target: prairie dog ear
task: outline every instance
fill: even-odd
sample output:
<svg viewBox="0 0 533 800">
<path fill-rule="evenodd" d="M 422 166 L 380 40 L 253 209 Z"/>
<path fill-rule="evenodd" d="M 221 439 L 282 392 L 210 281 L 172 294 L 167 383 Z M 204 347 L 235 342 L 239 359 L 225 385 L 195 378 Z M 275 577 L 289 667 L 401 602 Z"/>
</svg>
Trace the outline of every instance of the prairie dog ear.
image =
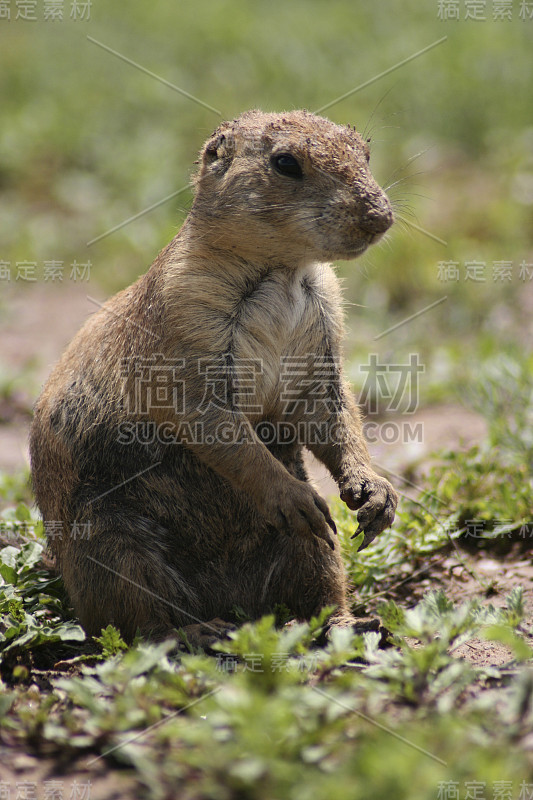
<svg viewBox="0 0 533 800">
<path fill-rule="evenodd" d="M 196 162 L 199 166 L 197 171 L 192 180 L 197 189 L 202 181 L 210 177 L 221 177 L 226 173 L 232 162 L 235 152 L 235 147 L 234 136 L 230 125 L 222 125 L 217 128 L 212 135 L 205 143 L 200 152 L 198 161 Z"/>
<path fill-rule="evenodd" d="M 205 143 L 202 153 L 202 159 L 204 163 L 211 163 L 222 157 L 225 150 L 225 142 L 226 136 L 221 133 L 214 136 Z"/>
<path fill-rule="evenodd" d="M 228 168 L 233 157 L 234 149 L 230 132 L 222 133 L 219 128 L 205 144 L 201 154 L 201 160 L 204 165 L 208 166 L 218 162 L 222 163 L 224 170 Z"/>
</svg>

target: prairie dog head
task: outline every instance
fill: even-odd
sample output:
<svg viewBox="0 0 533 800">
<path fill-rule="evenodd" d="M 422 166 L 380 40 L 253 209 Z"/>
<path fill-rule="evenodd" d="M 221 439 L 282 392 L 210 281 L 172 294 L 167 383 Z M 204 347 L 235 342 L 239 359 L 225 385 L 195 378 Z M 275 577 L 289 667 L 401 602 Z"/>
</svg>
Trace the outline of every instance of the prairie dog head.
<svg viewBox="0 0 533 800">
<path fill-rule="evenodd" d="M 215 246 L 252 261 L 259 260 L 298 265 L 308 261 L 355 258 L 380 238 L 394 221 L 388 198 L 370 173 L 368 145 L 354 129 L 336 124 L 305 111 L 293 111 L 279 114 L 248 111 L 233 121 L 223 123 L 205 144 L 200 155 L 200 165 L 196 178 L 196 196 L 191 212 L 192 220 L 205 225 L 203 232 Z"/>
</svg>

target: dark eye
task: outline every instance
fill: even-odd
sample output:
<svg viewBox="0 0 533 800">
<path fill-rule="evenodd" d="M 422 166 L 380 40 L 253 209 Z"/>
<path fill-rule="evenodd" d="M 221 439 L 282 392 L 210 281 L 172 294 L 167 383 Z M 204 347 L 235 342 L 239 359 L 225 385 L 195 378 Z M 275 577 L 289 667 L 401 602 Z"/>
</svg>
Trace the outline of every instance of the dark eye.
<svg viewBox="0 0 533 800">
<path fill-rule="evenodd" d="M 280 174 L 297 179 L 301 179 L 303 176 L 302 170 L 297 160 L 291 154 L 279 154 L 281 155 L 274 156 L 272 160 L 274 167 Z"/>
</svg>

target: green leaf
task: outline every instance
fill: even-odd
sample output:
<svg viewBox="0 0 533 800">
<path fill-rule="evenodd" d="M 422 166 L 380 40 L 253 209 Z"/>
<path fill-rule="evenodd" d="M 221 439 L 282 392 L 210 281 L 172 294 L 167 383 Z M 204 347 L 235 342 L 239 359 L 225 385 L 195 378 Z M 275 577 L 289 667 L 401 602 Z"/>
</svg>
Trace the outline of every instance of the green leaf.
<svg viewBox="0 0 533 800">
<path fill-rule="evenodd" d="M 22 545 L 19 556 L 17 560 L 20 567 L 25 568 L 30 568 L 35 566 L 39 561 L 41 557 L 43 549 L 43 546 L 40 542 L 32 541 Z"/>
<path fill-rule="evenodd" d="M 0 562 L 9 566 L 13 568 L 16 568 L 18 560 L 20 553 L 20 549 L 16 547 L 12 546 L 6 546 L 0 550 Z"/>
<path fill-rule="evenodd" d="M 378 613 L 383 623 L 384 627 L 394 633 L 402 627 L 405 621 L 405 611 L 392 600 L 385 603 L 381 603 L 378 607 Z"/>
<path fill-rule="evenodd" d="M 524 612 L 523 587 L 519 586 L 513 588 L 510 594 L 506 598 L 506 604 L 509 615 L 509 624 L 515 627 L 520 624 L 524 617 Z"/>
<path fill-rule="evenodd" d="M 5 564 L 0 564 L 0 574 L 5 582 L 11 584 L 16 585 L 18 578 L 18 574 L 14 567 L 4 563 Z"/>
<path fill-rule="evenodd" d="M 17 520 L 24 522 L 27 521 L 31 521 L 32 517 L 31 512 L 27 505 L 23 503 L 19 503 L 19 504 L 16 508 L 15 515 Z"/>
<path fill-rule="evenodd" d="M 54 629 L 54 634 L 62 641 L 84 641 L 86 637 L 84 629 L 78 624 L 67 622 Z"/>
</svg>

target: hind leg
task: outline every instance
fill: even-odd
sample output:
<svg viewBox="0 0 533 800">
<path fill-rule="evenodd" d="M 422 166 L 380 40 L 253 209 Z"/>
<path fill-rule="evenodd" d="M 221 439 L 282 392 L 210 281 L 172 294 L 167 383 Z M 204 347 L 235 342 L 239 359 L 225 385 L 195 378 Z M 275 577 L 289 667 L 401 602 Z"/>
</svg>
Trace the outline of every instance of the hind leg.
<svg viewBox="0 0 533 800">
<path fill-rule="evenodd" d="M 90 635 L 96 635 L 109 624 L 115 625 L 127 641 L 131 641 L 137 632 L 155 639 L 165 636 L 173 629 L 201 621 L 201 606 L 194 586 L 183 578 L 175 567 L 170 566 L 166 543 L 167 532 L 151 520 L 123 512 L 116 507 L 88 517 L 87 512 L 70 531 L 64 534 L 60 550 L 60 567 L 67 591 L 82 624 Z M 80 539 L 80 531 L 86 530 L 86 536 Z"/>
<path fill-rule="evenodd" d="M 241 604 L 246 611 L 255 617 L 272 612 L 276 605 L 285 604 L 298 619 L 307 620 L 316 615 L 326 606 L 333 606 L 335 610 L 331 619 L 332 623 L 351 624 L 354 620 L 349 609 L 346 593 L 346 578 L 337 540 L 334 552 L 324 541 L 285 535 L 268 531 L 257 549 L 243 568 L 249 570 L 247 582 L 238 575 L 237 582 L 246 587 Z"/>
</svg>

